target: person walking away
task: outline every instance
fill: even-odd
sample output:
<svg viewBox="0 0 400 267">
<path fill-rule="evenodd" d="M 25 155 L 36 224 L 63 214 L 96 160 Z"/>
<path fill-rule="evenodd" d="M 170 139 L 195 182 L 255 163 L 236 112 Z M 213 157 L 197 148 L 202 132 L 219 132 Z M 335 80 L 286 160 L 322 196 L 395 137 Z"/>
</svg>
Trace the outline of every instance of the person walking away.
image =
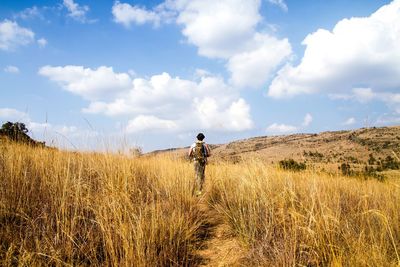
<svg viewBox="0 0 400 267">
<path fill-rule="evenodd" d="M 195 177 L 195 184 L 193 189 L 193 193 L 197 196 L 201 195 L 202 193 L 205 177 L 205 169 L 207 162 L 207 158 L 211 155 L 209 147 L 204 141 L 205 136 L 202 132 L 197 135 L 197 140 L 191 145 L 189 149 L 188 156 L 192 159 L 194 163 Z"/>
</svg>

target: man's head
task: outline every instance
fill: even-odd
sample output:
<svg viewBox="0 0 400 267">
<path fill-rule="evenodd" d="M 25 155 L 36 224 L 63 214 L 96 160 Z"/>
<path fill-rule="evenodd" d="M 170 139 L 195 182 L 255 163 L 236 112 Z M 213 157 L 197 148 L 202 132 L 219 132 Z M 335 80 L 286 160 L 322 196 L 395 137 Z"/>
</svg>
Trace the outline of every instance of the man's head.
<svg viewBox="0 0 400 267">
<path fill-rule="evenodd" d="M 197 139 L 200 141 L 203 141 L 205 137 L 206 136 L 202 133 L 200 133 L 197 135 Z"/>
</svg>

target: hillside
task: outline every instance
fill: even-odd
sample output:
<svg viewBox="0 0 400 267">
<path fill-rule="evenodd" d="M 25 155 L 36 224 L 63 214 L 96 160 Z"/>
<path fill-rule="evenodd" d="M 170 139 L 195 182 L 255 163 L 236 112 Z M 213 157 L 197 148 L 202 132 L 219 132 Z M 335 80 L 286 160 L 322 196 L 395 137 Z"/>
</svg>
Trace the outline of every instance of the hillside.
<svg viewBox="0 0 400 267">
<path fill-rule="evenodd" d="M 317 134 L 298 134 L 275 136 L 264 136 L 234 141 L 227 144 L 216 145 L 212 145 L 213 160 L 224 160 L 232 162 L 238 162 L 243 159 L 256 158 L 261 159 L 268 163 L 274 163 L 280 160 L 291 158 L 298 161 L 319 165 L 324 163 L 324 167 L 331 166 L 336 168 L 340 163 L 347 163 L 359 166 L 367 164 L 376 165 L 385 160 L 389 157 L 394 158 L 400 154 L 400 126 L 395 126 L 391 127 L 382 127 L 364 128 L 348 131 L 330 131 Z M 187 148 L 180 148 L 176 149 L 172 149 L 156 151 L 151 153 L 177 153 L 182 155 L 186 152 Z"/>
<path fill-rule="evenodd" d="M 342 131 L 324 132 L 317 134 L 297 134 L 282 136 L 269 136 L 257 137 L 233 142 L 223 145 L 221 145 L 214 149 L 214 155 L 223 158 L 229 158 L 234 159 L 238 157 L 258 156 L 269 161 L 274 161 L 286 158 L 292 158 L 298 160 L 329 163 L 329 162 L 356 161 L 366 162 L 369 158 L 369 154 L 373 154 L 375 158 L 384 158 L 391 154 L 393 157 L 392 150 L 396 153 L 400 153 L 400 126 L 394 127 L 372 128 L 366 129 L 364 128 L 352 131 Z"/>
</svg>

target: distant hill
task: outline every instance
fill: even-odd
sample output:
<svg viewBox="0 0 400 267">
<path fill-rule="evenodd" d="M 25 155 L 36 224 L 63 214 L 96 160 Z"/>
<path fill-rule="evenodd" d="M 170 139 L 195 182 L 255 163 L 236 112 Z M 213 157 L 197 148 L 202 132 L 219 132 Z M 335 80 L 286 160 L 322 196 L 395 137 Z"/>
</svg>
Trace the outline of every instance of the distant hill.
<svg viewBox="0 0 400 267">
<path fill-rule="evenodd" d="M 237 162 L 243 159 L 257 158 L 267 162 L 274 163 L 280 160 L 292 158 L 297 161 L 316 164 L 333 165 L 336 169 L 338 164 L 345 163 L 360 165 L 366 164 L 377 165 L 388 157 L 395 158 L 400 156 L 400 126 L 394 126 L 392 127 L 376 127 L 345 131 L 334 131 L 322 132 L 318 134 L 298 134 L 275 136 L 263 136 L 234 141 L 226 144 L 212 145 L 212 150 L 213 160 L 223 160 Z M 150 153 L 174 153 L 184 156 L 188 148 L 174 148 L 176 149 L 159 150 Z"/>
</svg>

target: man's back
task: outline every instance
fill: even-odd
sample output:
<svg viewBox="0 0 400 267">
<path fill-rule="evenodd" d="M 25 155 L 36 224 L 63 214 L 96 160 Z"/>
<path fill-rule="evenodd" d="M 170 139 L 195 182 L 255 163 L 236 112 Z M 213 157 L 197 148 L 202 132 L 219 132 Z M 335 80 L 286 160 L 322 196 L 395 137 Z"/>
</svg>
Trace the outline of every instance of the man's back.
<svg viewBox="0 0 400 267">
<path fill-rule="evenodd" d="M 195 184 L 194 191 L 195 195 L 200 195 L 202 192 L 205 176 L 205 167 L 207 163 L 207 159 L 210 155 L 210 150 L 208 146 L 203 140 L 205 138 L 204 134 L 200 133 L 197 136 L 197 140 L 190 146 L 188 154 L 191 159 L 193 159 L 194 163 L 195 175 Z"/>
</svg>

